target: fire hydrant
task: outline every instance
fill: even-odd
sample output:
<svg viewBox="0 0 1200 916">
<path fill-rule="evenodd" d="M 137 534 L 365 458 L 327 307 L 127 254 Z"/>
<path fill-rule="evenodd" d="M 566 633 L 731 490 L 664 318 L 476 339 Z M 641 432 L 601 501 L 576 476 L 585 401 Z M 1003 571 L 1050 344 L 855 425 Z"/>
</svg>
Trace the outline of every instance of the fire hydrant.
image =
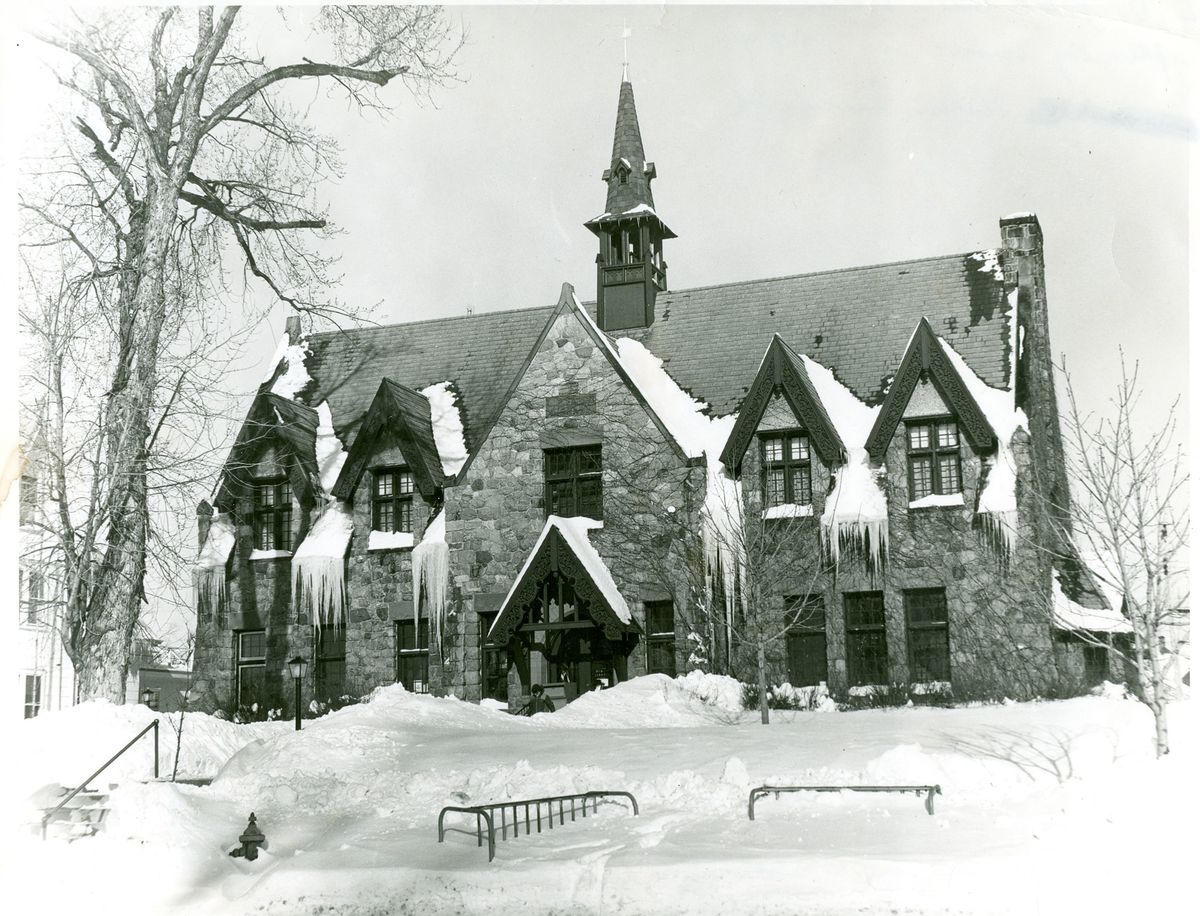
<svg viewBox="0 0 1200 916">
<path fill-rule="evenodd" d="M 240 847 L 231 851 L 229 855 L 233 857 L 244 857 L 249 861 L 256 860 L 260 846 L 265 847 L 266 843 L 265 836 L 258 827 L 255 815 L 252 811 L 247 826 L 239 837 Z"/>
</svg>

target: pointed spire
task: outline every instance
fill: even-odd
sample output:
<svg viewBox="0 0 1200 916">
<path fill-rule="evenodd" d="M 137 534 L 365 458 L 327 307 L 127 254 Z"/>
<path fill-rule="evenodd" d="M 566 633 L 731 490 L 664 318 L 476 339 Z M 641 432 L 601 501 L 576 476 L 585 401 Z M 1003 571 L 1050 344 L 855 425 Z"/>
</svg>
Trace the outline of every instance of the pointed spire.
<svg viewBox="0 0 1200 916">
<path fill-rule="evenodd" d="M 602 176 L 608 184 L 606 212 L 614 216 L 625 213 L 639 205 L 654 206 L 650 183 L 655 176 L 654 164 L 646 162 L 631 82 L 625 81 L 621 84 L 610 167 Z"/>
</svg>

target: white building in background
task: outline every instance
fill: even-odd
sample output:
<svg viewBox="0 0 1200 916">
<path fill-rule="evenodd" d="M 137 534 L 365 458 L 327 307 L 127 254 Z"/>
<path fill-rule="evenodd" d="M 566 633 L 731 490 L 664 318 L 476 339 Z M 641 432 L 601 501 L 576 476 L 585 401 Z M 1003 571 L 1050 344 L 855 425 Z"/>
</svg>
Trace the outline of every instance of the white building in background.
<svg viewBox="0 0 1200 916">
<path fill-rule="evenodd" d="M 21 478 L 20 497 L 20 545 L 17 644 L 14 656 L 17 668 L 14 688 L 7 714 L 31 718 L 44 712 L 69 707 L 75 703 L 75 678 L 73 666 L 63 646 L 63 603 L 61 597 L 61 586 L 47 536 L 37 521 L 43 509 L 44 493 L 35 470 L 31 466 Z"/>
</svg>

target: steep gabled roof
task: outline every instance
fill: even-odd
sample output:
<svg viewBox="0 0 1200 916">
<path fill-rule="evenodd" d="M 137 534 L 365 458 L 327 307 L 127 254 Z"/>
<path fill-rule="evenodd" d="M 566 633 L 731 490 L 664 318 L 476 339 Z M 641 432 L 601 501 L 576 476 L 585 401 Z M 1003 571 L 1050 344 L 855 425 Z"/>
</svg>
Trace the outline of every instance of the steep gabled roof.
<svg viewBox="0 0 1200 916">
<path fill-rule="evenodd" d="M 424 395 L 385 377 L 363 419 L 331 494 L 342 500 L 350 499 L 369 461 L 375 444 L 381 435 L 394 435 L 413 474 L 417 488 L 427 500 L 431 500 L 436 490 L 444 486 L 445 479 L 433 431 L 430 402 Z"/>
<path fill-rule="evenodd" d="M 571 583 L 577 598 L 583 602 L 593 620 L 609 639 L 618 640 L 627 632 L 638 632 L 639 628 L 617 588 L 605 563 L 588 538 L 588 531 L 601 527 L 599 522 L 585 518 L 564 518 L 551 515 L 548 519 L 500 608 L 489 632 L 489 638 L 501 644 L 507 644 L 521 624 L 525 608 L 537 599 L 540 585 L 547 575 L 558 574 Z"/>
<path fill-rule="evenodd" d="M 827 465 L 843 460 L 845 447 L 821 401 L 799 356 L 776 334 L 769 345 L 720 458 L 727 468 L 734 469 L 740 467 L 743 457 L 776 390 L 780 391 L 794 414 L 804 426 L 817 453 Z"/>
<path fill-rule="evenodd" d="M 602 353 L 628 389 L 645 410 L 671 448 L 681 460 L 688 461 L 689 457 L 630 376 L 609 338 L 598 327 L 593 316 L 579 301 L 570 283 L 563 283 L 558 304 L 549 313 L 539 335 L 534 339 L 525 359 L 512 379 L 489 424 L 479 437 L 478 444 L 482 445 L 505 404 L 512 398 L 523 377 L 542 346 L 555 322 L 563 315 L 573 315 L 581 324 L 597 349 Z M 470 451 L 470 455 L 455 479 L 461 480 L 471 465 L 478 450 L 475 446 Z"/>
<path fill-rule="evenodd" d="M 963 379 L 943 349 L 926 318 L 922 317 L 913 333 L 899 368 L 866 443 L 866 449 L 873 459 L 879 460 L 888 446 L 914 390 L 922 377 L 928 377 L 955 414 L 960 428 L 971 445 L 978 450 L 988 450 L 996 446 L 997 437 L 980 406 L 976 402 Z"/>
<path fill-rule="evenodd" d="M 320 484 L 315 449 L 318 414 L 314 409 L 266 390 L 264 385 L 252 403 L 247 417 L 229 454 L 215 502 L 222 511 L 227 511 L 251 483 L 249 471 L 264 446 L 272 442 L 281 446 L 289 479 L 295 491 L 306 499 L 312 499 Z"/>
<path fill-rule="evenodd" d="M 1010 308 L 999 271 L 989 268 L 991 253 L 982 252 L 659 293 L 656 320 L 649 329 L 624 331 L 661 359 L 667 372 L 688 393 L 711 406 L 713 415 L 724 416 L 738 410 L 756 375 L 761 357 L 776 333 L 830 370 L 857 398 L 870 405 L 878 404 L 900 362 L 917 321 L 924 315 L 988 386 L 1004 389 L 1010 382 Z M 523 371 L 532 343 L 546 327 L 556 305 L 314 334 L 309 337 L 306 367 L 313 380 L 300 394 L 308 404 L 328 401 L 339 439 L 350 446 L 384 376 L 415 391 L 448 380 L 462 400 L 461 412 L 468 452 L 474 453 L 505 403 L 509 383 Z M 595 304 L 585 303 L 582 308 L 594 319 Z"/>
</svg>

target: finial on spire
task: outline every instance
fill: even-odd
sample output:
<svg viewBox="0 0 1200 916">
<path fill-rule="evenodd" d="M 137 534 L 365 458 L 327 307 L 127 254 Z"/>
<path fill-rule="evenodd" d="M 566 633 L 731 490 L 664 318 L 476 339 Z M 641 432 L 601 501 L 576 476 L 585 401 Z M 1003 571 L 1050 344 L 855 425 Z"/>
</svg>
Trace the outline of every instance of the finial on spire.
<svg viewBox="0 0 1200 916">
<path fill-rule="evenodd" d="M 622 36 L 623 42 L 623 65 L 622 82 L 628 82 L 628 70 L 629 66 L 628 57 L 628 40 L 631 36 L 631 29 L 628 27 L 625 19 L 623 19 L 623 32 Z"/>
</svg>

